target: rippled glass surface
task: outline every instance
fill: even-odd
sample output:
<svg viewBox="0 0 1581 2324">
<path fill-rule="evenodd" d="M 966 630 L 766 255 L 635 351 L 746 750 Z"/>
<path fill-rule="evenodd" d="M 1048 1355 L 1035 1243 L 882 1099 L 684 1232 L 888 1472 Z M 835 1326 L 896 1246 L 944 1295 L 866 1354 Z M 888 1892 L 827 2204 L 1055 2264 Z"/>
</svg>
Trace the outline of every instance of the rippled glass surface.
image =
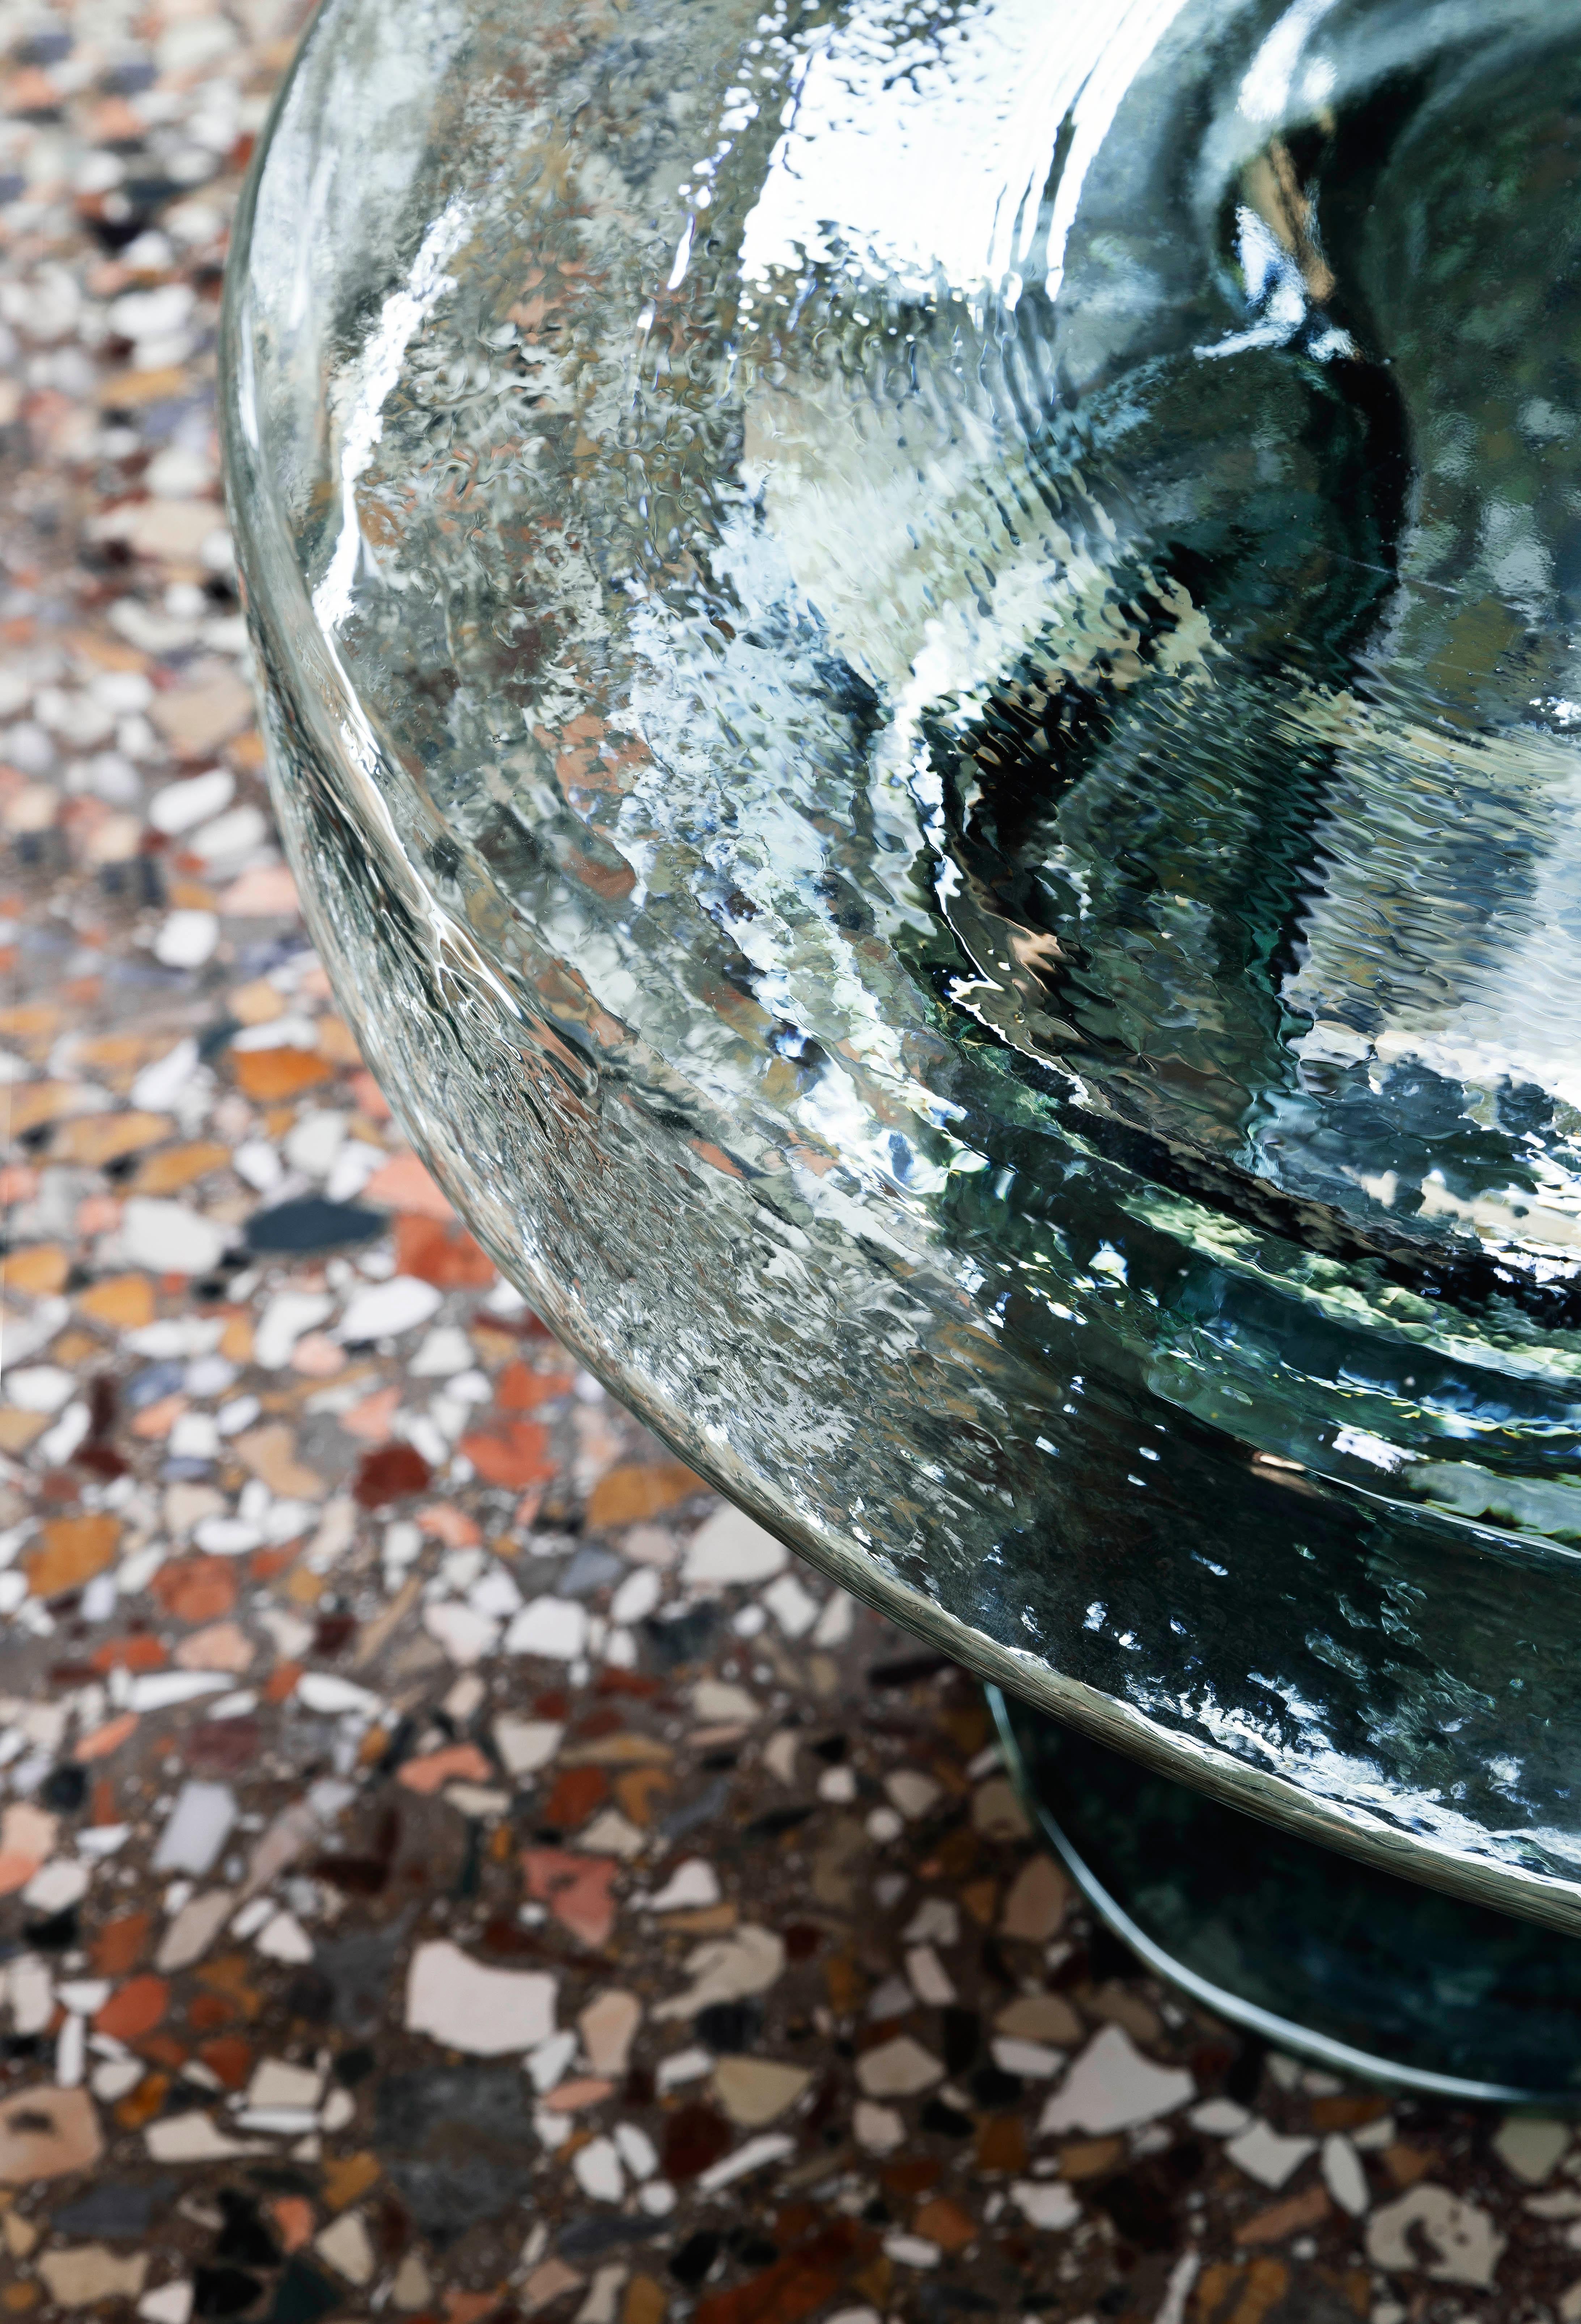
<svg viewBox="0 0 1581 2324">
<path fill-rule="evenodd" d="M 849 0 L 846 5 L 327 0 L 271 136 L 230 285 L 230 471 L 284 820 L 326 955 L 402 1119 L 487 1242 L 576 1347 L 699 1467 L 843 1579 L 1022 1693 L 1259 1812 L 1503 1904 L 1581 1925 L 1577 1371 L 1581 1314 L 1581 16 L 1571 5 L 1213 0 Z"/>
</svg>

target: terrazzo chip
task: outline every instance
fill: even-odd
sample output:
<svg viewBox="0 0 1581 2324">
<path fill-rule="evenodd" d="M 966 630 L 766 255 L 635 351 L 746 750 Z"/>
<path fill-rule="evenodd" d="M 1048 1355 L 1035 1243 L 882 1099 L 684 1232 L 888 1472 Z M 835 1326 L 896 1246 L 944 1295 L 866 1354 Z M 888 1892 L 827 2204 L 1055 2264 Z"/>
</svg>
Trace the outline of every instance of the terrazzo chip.
<svg viewBox="0 0 1581 2324">
<path fill-rule="evenodd" d="M 555 1978 L 543 1973 L 494 1969 L 472 1960 L 451 1942 L 438 1941 L 420 1946 L 413 1955 L 406 1987 L 406 2023 L 411 2031 L 427 2034 L 448 2047 L 483 2056 L 529 2050 L 553 2030 L 556 1987 Z"/>
<path fill-rule="evenodd" d="M 1191 2075 L 1182 2070 L 1161 2068 L 1139 2051 L 1125 2028 L 1111 2024 L 1097 2034 L 1071 2067 L 1062 2087 L 1048 2099 L 1038 2126 L 1043 2135 L 1078 2131 L 1091 2135 L 1108 2133 L 1149 2123 L 1189 2103 L 1196 2092 Z"/>
</svg>

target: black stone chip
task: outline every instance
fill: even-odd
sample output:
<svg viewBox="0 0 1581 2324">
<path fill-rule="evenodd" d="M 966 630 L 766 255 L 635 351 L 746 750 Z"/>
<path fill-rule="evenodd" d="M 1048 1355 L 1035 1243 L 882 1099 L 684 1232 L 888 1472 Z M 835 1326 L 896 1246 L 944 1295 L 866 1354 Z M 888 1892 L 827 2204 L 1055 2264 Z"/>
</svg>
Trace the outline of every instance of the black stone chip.
<svg viewBox="0 0 1581 2324">
<path fill-rule="evenodd" d="M 194 2270 L 192 2314 L 198 2319 L 225 2319 L 244 2315 L 260 2300 L 264 2287 L 259 2278 L 243 2269 L 224 2265 L 199 2265 Z"/>
<path fill-rule="evenodd" d="M 703 2283 L 717 2262 L 722 2246 L 721 2235 L 710 2229 L 698 2229 L 676 2250 L 668 2262 L 668 2273 L 685 2290 L 694 2290 Z"/>
<path fill-rule="evenodd" d="M 385 1231 L 389 1222 L 387 1213 L 364 1205 L 332 1202 L 321 1196 L 304 1196 L 254 1213 L 244 1229 L 247 1248 L 254 1253 L 302 1255 L 349 1248 L 372 1240 Z"/>
<path fill-rule="evenodd" d="M 264 2324 L 314 2324 L 334 2309 L 345 2305 L 341 2292 L 314 2266 L 298 2257 L 292 2259 L 280 2278 Z"/>
</svg>

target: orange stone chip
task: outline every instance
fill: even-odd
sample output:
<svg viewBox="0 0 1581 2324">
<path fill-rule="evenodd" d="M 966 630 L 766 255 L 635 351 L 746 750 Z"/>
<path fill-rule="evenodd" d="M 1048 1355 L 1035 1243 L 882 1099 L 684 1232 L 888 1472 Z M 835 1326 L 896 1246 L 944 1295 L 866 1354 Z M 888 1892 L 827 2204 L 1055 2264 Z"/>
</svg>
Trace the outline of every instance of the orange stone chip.
<svg viewBox="0 0 1581 2324">
<path fill-rule="evenodd" d="M 290 1047 L 234 1052 L 231 1060 L 234 1078 L 243 1093 L 258 1102 L 273 1102 L 289 1099 L 331 1078 L 335 1069 L 330 1061 L 313 1052 Z"/>
<path fill-rule="evenodd" d="M 495 1399 L 501 1409 L 528 1412 L 541 1404 L 571 1393 L 575 1376 L 567 1372 L 540 1373 L 532 1370 L 519 1358 L 507 1364 L 496 1382 Z"/>
<path fill-rule="evenodd" d="M 422 1215 L 446 1224 L 453 1222 L 455 1213 L 446 1196 L 415 1154 L 407 1152 L 396 1155 L 373 1174 L 363 1190 L 363 1200 L 400 1213 Z"/>
<path fill-rule="evenodd" d="M 9 1102 L 9 1136 L 17 1139 L 41 1124 L 95 1108 L 97 1093 L 88 1084 L 60 1081 L 43 1081 L 12 1087 Z"/>
<path fill-rule="evenodd" d="M 51 1296 L 61 1290 L 69 1269 L 69 1256 L 61 1244 L 42 1244 L 20 1249 L 5 1255 L 4 1278 L 7 1288 L 31 1296 Z"/>
<path fill-rule="evenodd" d="M 316 2216 L 311 2203 L 302 2197 L 288 2195 L 275 2198 L 269 2207 L 282 2249 L 289 2255 L 304 2247 L 312 2236 L 316 2224 Z"/>
<path fill-rule="evenodd" d="M 493 1283 L 495 1271 L 492 1261 L 470 1234 L 451 1215 L 447 1223 L 423 1214 L 407 1213 L 398 1217 L 396 1224 L 396 1253 L 398 1272 L 417 1277 L 442 1289 L 485 1288 Z"/>
<path fill-rule="evenodd" d="M 119 1518 L 106 1512 L 55 1519 L 44 1526 L 41 1545 L 23 1557 L 32 1595 L 46 1599 L 79 1586 L 106 1568 L 115 1558 L 121 1530 Z"/>
<path fill-rule="evenodd" d="M 336 2212 L 355 2201 L 378 2181 L 383 2169 L 377 2156 L 364 2150 L 343 2156 L 327 2158 L 323 2164 L 322 2192 L 326 2208 Z"/>
<path fill-rule="evenodd" d="M 200 2043 L 198 2052 L 200 2060 L 217 2078 L 227 2090 L 236 2090 L 244 2087 L 251 2077 L 254 2057 L 253 2046 L 245 2037 L 236 2034 L 220 2034 Z"/>
<path fill-rule="evenodd" d="M 127 1740 L 138 1725 L 138 1714 L 129 1711 L 118 1715 L 80 1738 L 73 1752 L 73 1759 L 79 1764 L 87 1764 L 110 1755 Z"/>
<path fill-rule="evenodd" d="M 124 2043 L 133 2043 L 150 2033 L 161 2022 L 169 2004 L 170 1989 L 166 1979 L 148 1973 L 132 1978 L 115 1992 L 93 2017 L 95 2031 Z"/>
<path fill-rule="evenodd" d="M 595 1486 L 587 1502 L 586 1521 L 590 1527 L 602 1530 L 650 1519 L 707 1489 L 699 1477 L 678 1462 L 665 1461 L 641 1464 L 623 1464 L 610 1471 Z"/>
<path fill-rule="evenodd" d="M 922 2205 L 914 2216 L 913 2226 L 915 2233 L 938 2245 L 947 2253 L 956 2253 L 976 2240 L 979 2231 L 977 2222 L 956 2202 L 947 2196 L 939 2196 Z"/>
<path fill-rule="evenodd" d="M 83 1114 L 68 1120 L 55 1135 L 51 1150 L 55 1159 L 89 1167 L 101 1167 L 112 1161 L 161 1142 L 170 1135 L 175 1126 L 168 1116 L 147 1111 L 134 1111 L 117 1114 Z"/>
<path fill-rule="evenodd" d="M 104 1278 L 80 1294 L 77 1303 L 80 1313 L 117 1330 L 142 1329 L 154 1319 L 155 1303 L 152 1285 L 146 1276 L 134 1273 Z"/>
<path fill-rule="evenodd" d="M 463 1437 L 459 1448 L 486 1483 L 516 1489 L 549 1479 L 555 1472 L 547 1430 L 539 1424 L 517 1420 L 497 1430 L 470 1434 Z"/>
<path fill-rule="evenodd" d="M 158 1196 L 180 1191 L 208 1174 L 229 1164 L 230 1148 L 211 1139 L 180 1144 L 148 1157 L 137 1171 L 135 1185 L 137 1192 Z"/>
<path fill-rule="evenodd" d="M 498 1773 L 478 1748 L 473 1743 L 454 1744 L 402 1764 L 397 1779 L 406 1787 L 423 1795 L 433 1795 L 446 1784 L 455 1779 L 487 1784 Z"/>
<path fill-rule="evenodd" d="M 1235 2240 L 1239 2245 L 1282 2242 L 1287 2236 L 1316 2227 L 1327 2218 L 1332 2208 L 1324 2187 L 1319 2183 L 1284 2201 L 1260 2211 L 1236 2227 Z"/>
<path fill-rule="evenodd" d="M 207 1623 L 228 1614 L 234 1606 L 238 1587 L 237 1572 L 230 1561 L 203 1554 L 166 1561 L 153 1574 L 149 1588 L 164 1612 L 173 1618 L 189 1624 Z"/>
<path fill-rule="evenodd" d="M 147 1910 L 124 1914 L 107 1923 L 92 1942 L 89 1957 L 98 1976 L 113 1978 L 125 1975 L 142 1958 L 153 1927 L 152 1914 Z"/>
</svg>

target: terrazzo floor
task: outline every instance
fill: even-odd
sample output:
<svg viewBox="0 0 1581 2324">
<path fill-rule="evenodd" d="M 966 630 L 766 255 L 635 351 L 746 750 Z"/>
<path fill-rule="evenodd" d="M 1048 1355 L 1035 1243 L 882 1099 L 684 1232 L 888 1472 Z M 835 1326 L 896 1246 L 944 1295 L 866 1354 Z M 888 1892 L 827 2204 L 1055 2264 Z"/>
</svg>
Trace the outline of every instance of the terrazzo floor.
<svg viewBox="0 0 1581 2324">
<path fill-rule="evenodd" d="M 1181 2007 L 1087 1920 L 1026 1833 L 973 1686 L 806 1572 L 675 1462 L 569 1361 L 471 1241 L 394 1130 L 309 948 L 271 825 L 216 466 L 213 346 L 229 213 L 297 26 L 290 6 L 0 5 L 0 1102 L 9 1110 L 0 1480 L 0 2317 L 510 2319 L 620 2324 L 1136 2318 L 1153 2324 L 1403 2324 L 1581 2318 L 1581 2148 L 1566 2129 L 1396 2103 L 1301 2070 Z"/>
</svg>

